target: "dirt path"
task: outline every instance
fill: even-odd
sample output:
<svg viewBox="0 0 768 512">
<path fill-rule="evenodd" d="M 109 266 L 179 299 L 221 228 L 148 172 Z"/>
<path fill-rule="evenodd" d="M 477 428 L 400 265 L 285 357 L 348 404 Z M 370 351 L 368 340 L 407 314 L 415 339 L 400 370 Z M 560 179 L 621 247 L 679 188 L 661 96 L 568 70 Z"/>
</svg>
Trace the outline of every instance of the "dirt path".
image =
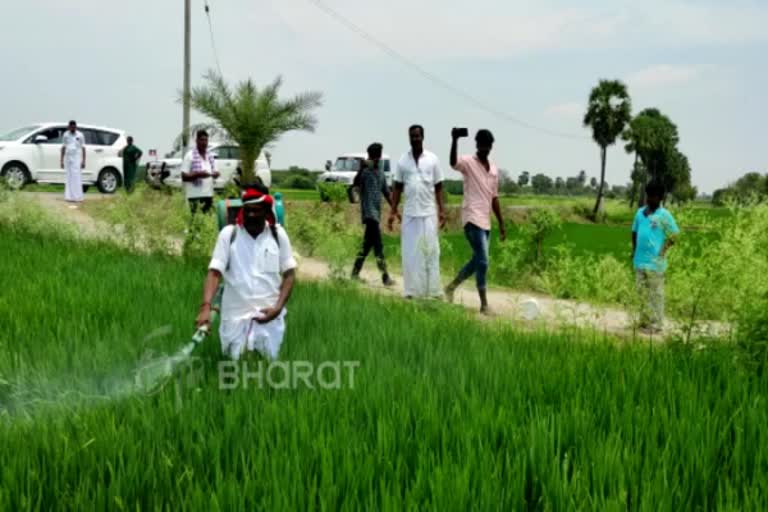
<svg viewBox="0 0 768 512">
<path fill-rule="evenodd" d="M 560 300 L 545 296 L 518 292 L 506 289 L 488 288 L 488 299 L 492 312 L 490 317 L 478 315 L 481 319 L 503 319 L 513 321 L 531 328 L 540 328 L 548 330 L 558 330 L 568 326 L 594 330 L 628 338 L 643 337 L 633 329 L 632 316 L 624 310 L 568 300 Z M 59 218 L 68 220 L 74 223 L 84 237 L 111 239 L 119 242 L 119 234 L 106 223 L 95 219 L 78 207 L 73 207 L 64 201 L 62 195 L 51 193 L 21 193 L 36 201 Z M 371 257 L 361 275 L 364 286 L 374 292 L 403 295 L 402 276 L 393 275 L 397 285 L 385 289 Z M 329 267 L 324 261 L 298 255 L 300 278 L 315 280 L 327 279 L 330 274 Z M 455 292 L 454 304 L 463 306 L 471 312 L 479 310 L 479 299 L 471 280 Z M 712 324 L 700 328 L 699 333 L 711 333 L 722 330 L 722 326 Z M 85 201 L 97 201 L 110 200 L 110 196 L 87 196 Z M 681 326 L 670 323 L 667 328 L 667 334 L 680 330 Z M 180 249 L 181 245 L 179 240 L 175 246 Z"/>
</svg>

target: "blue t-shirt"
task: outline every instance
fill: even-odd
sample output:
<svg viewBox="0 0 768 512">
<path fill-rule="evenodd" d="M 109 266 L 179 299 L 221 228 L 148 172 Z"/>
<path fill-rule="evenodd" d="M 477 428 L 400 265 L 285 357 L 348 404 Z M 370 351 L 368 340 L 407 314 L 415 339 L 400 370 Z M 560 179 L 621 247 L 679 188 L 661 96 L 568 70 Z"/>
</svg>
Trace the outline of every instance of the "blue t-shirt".
<svg viewBox="0 0 768 512">
<path fill-rule="evenodd" d="M 666 258 L 662 259 L 659 257 L 662 249 L 668 237 L 679 234 L 679 229 L 671 213 L 663 207 L 659 207 L 655 212 L 647 216 L 645 214 L 645 206 L 635 214 L 632 230 L 637 236 L 637 244 L 633 261 L 635 270 L 645 270 L 657 272 L 665 272 L 667 265 Z"/>
</svg>

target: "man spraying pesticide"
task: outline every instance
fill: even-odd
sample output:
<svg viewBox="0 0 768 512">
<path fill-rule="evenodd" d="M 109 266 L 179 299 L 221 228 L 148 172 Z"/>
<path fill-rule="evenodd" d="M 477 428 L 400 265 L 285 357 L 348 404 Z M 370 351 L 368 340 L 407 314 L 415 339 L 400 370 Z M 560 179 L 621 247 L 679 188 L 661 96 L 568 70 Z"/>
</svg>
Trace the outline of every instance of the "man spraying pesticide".
<svg viewBox="0 0 768 512">
<path fill-rule="evenodd" d="M 269 360 L 277 359 L 285 330 L 286 305 L 292 292 L 297 264 L 292 252 L 290 241 L 283 227 L 276 222 L 275 213 L 281 218 L 282 210 L 280 203 L 273 210 L 274 200 L 261 184 L 247 187 L 242 194 L 242 205 L 233 223 L 220 230 L 204 285 L 203 298 L 195 324 L 197 331 L 190 342 L 174 356 L 150 362 L 139 369 L 136 378 L 136 387 L 151 389 L 175 373 L 177 369 L 189 362 L 190 355 L 208 334 L 217 314 L 221 314 L 219 330 L 222 352 L 237 361 L 245 351 L 256 351 Z M 222 224 L 227 214 L 222 214 Z"/>
<path fill-rule="evenodd" d="M 274 200 L 262 185 L 252 185 L 242 193 L 242 206 L 234 225 L 227 226 L 220 232 L 215 246 L 204 285 L 203 298 L 195 324 L 198 329 L 210 328 L 212 320 L 213 302 L 223 278 L 224 284 L 221 305 L 221 314 L 219 331 L 223 353 L 236 361 L 246 351 L 256 351 L 269 360 L 277 359 L 285 330 L 286 304 L 291 294 L 295 279 L 296 262 L 287 233 L 276 221 L 273 208 Z"/>
</svg>

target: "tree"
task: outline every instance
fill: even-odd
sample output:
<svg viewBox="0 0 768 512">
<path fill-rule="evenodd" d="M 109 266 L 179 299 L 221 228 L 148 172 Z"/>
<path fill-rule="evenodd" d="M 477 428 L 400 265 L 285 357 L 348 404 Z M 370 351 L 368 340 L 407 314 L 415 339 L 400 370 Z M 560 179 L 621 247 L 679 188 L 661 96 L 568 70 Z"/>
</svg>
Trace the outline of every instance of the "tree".
<svg viewBox="0 0 768 512">
<path fill-rule="evenodd" d="M 622 139 L 628 143 L 624 146 L 626 151 L 635 154 L 635 161 L 642 163 L 643 171 L 635 174 L 636 178 L 642 180 L 635 184 L 639 192 L 641 206 L 645 204 L 645 186 L 649 180 L 663 180 L 667 170 L 669 158 L 679 141 L 677 127 L 670 119 L 655 108 L 649 108 L 642 111 L 630 121 L 629 125 L 622 135 Z"/>
<path fill-rule="evenodd" d="M 585 170 L 581 170 L 579 173 L 577 180 L 578 184 L 582 187 L 586 186 L 587 180 L 587 174 Z"/>
<path fill-rule="evenodd" d="M 598 182 L 596 178 L 594 177 L 593 176 L 590 180 L 590 187 L 593 189 L 597 189 L 598 187 Z"/>
<path fill-rule="evenodd" d="M 266 146 L 277 141 L 285 133 L 296 130 L 313 132 L 318 122 L 312 111 L 322 105 L 322 94 L 317 92 L 311 92 L 300 94 L 289 100 L 283 100 L 277 97 L 283 80 L 279 77 L 263 89 L 258 89 L 251 79 L 239 83 L 232 89 L 220 75 L 210 70 L 205 77 L 207 85 L 193 88 L 190 97 L 192 107 L 209 117 L 240 147 L 243 182 L 248 183 L 255 179 L 255 161 Z"/>
<path fill-rule="evenodd" d="M 616 139 L 620 136 L 631 119 L 631 101 L 625 85 L 619 81 L 601 80 L 598 85 L 591 91 L 588 107 L 584 119 L 584 125 L 592 128 L 593 138 L 600 148 L 601 152 L 601 176 L 595 205 L 592 215 L 596 218 L 602 207 L 602 202 L 605 183 L 606 163 L 607 148 L 615 143 Z"/>
<path fill-rule="evenodd" d="M 575 193 L 580 192 L 582 186 L 579 181 L 579 178 L 575 177 L 568 177 L 565 184 L 566 190 L 571 194 Z"/>
<path fill-rule="evenodd" d="M 502 193 L 507 195 L 512 194 L 519 192 L 520 188 L 517 182 L 513 178 L 510 172 L 503 169 L 499 171 L 500 175 L 499 191 Z"/>
<path fill-rule="evenodd" d="M 530 173 L 527 171 L 523 171 L 520 175 L 518 179 L 518 183 L 521 188 L 523 188 L 528 185 L 528 184 L 530 180 Z"/>
<path fill-rule="evenodd" d="M 565 188 L 565 182 L 563 178 L 561 177 L 557 177 L 555 181 L 555 188 L 558 192 L 562 192 Z"/>
<path fill-rule="evenodd" d="M 540 173 L 531 178 L 531 185 L 535 193 L 540 194 L 545 194 L 551 192 L 553 187 L 553 181 L 550 177 Z"/>
</svg>

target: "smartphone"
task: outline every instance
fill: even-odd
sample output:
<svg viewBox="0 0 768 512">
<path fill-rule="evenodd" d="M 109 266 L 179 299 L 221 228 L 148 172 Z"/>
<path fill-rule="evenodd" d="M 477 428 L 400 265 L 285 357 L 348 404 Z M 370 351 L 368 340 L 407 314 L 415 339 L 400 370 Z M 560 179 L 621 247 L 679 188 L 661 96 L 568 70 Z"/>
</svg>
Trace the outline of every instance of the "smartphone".
<svg viewBox="0 0 768 512">
<path fill-rule="evenodd" d="M 457 136 L 460 137 L 467 137 L 468 135 L 468 129 L 466 128 L 455 128 Z"/>
</svg>

